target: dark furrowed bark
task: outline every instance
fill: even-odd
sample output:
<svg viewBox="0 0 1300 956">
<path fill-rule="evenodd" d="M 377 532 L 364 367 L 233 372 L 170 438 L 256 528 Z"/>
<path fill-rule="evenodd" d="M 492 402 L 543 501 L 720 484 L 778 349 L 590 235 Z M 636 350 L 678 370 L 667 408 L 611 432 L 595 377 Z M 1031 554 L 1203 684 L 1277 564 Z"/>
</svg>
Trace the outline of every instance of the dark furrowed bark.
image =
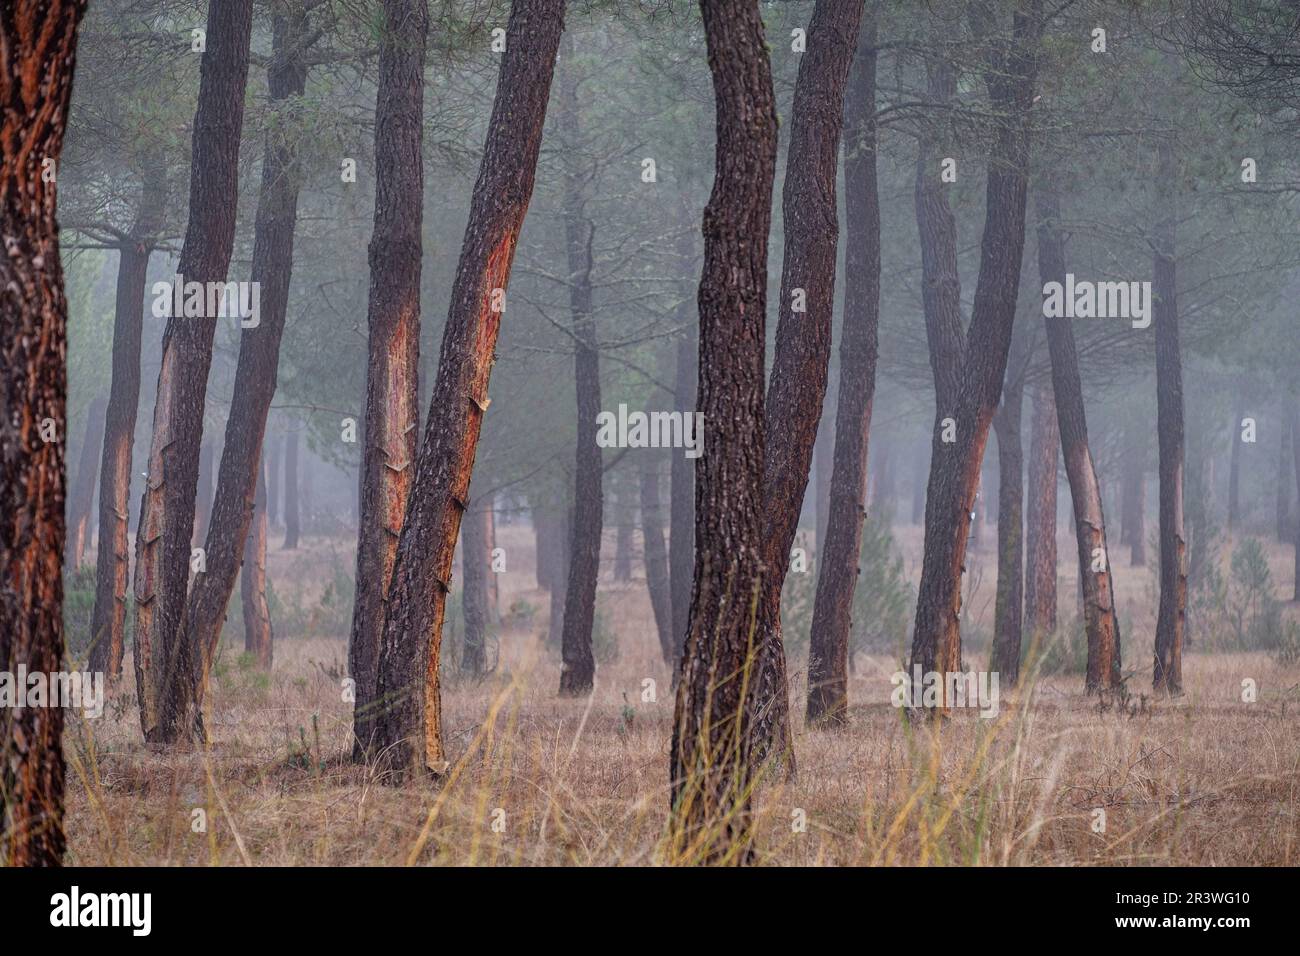
<svg viewBox="0 0 1300 956">
<path fill-rule="evenodd" d="M 96 595 L 92 615 L 90 662 L 91 671 L 103 671 L 113 680 L 122 674 L 127 589 L 129 582 L 129 503 L 134 439 L 137 420 L 141 373 L 140 369 L 145 289 L 151 247 L 162 221 L 167 195 L 165 172 L 157 163 L 145 167 L 139 208 L 130 241 L 120 245 L 116 292 L 110 391 L 102 449 L 96 575 Z"/>
<path fill-rule="evenodd" d="M 355 601 L 349 645 L 349 673 L 354 681 L 354 759 L 363 760 L 370 752 L 375 736 L 374 718 L 384 705 L 378 694 L 378 670 L 388 591 L 411 490 L 419 427 L 419 354 L 423 195 L 422 134 L 424 68 L 429 22 L 426 0 L 387 0 L 384 6 L 386 25 L 381 47 L 375 130 L 376 194 L 373 231 L 369 249 L 368 362 Z M 286 493 L 287 524 L 290 499 Z"/>
<path fill-rule="evenodd" d="M 6 246 L 0 264 L 0 510 L 0 670 L 53 673 L 62 669 L 64 642 L 62 626 L 65 470 L 67 309 L 59 249 L 55 181 L 46 181 L 45 159 L 60 159 L 73 76 L 78 26 L 86 8 L 84 2 L 16 0 L 0 6 L 0 161 L 0 229 Z M 0 866 L 60 866 L 66 841 L 63 826 L 65 764 L 62 751 L 63 709 L 59 707 L 0 707 Z"/>
<path fill-rule="evenodd" d="M 846 258 L 844 320 L 840 348 L 840 372 L 829 496 L 829 510 L 824 539 L 818 539 L 819 567 L 811 630 L 806 716 L 809 724 L 843 725 L 847 717 L 847 690 L 852 602 L 858 578 L 866 486 L 869 436 L 877 360 L 880 287 L 880 213 L 877 178 L 876 85 L 877 14 L 874 6 L 864 21 L 850 76 L 845 106 L 844 181 L 846 220 Z"/>
<path fill-rule="evenodd" d="M 146 481 L 136 539 L 134 660 L 142 728 L 147 742 L 166 745 L 193 734 L 192 688 L 195 672 L 192 650 L 182 634 L 190 564 L 205 397 L 217 316 L 170 317 L 164 333 Z M 225 281 L 234 241 L 238 179 L 238 150 L 242 127 L 251 34 L 252 0 L 231 0 L 209 6 L 197 109 L 194 124 L 188 224 L 177 271 L 186 283 Z"/>
<path fill-rule="evenodd" d="M 511 10 L 496 97 L 455 281 L 425 433 L 399 543 L 379 651 L 377 695 L 383 704 L 374 721 L 374 743 L 392 769 L 443 772 L 447 765 L 442 738 L 439 666 L 443 619 L 453 555 L 483 417 L 489 402 L 487 391 L 500 323 L 505 292 L 517 241 L 532 193 L 536 164 L 564 13 L 564 0 L 515 0 Z"/>
<path fill-rule="evenodd" d="M 856 48 L 863 4 L 860 0 L 818 0 L 809 25 L 808 51 L 801 57 L 792 110 L 793 119 L 782 202 L 785 246 L 773 368 L 766 401 L 766 451 L 763 494 L 766 500 L 763 583 L 758 606 L 757 633 L 760 666 L 757 674 L 756 759 L 772 756 L 786 761 L 794 771 L 785 654 L 781 638 L 780 601 L 806 490 L 828 377 L 838 237 L 836 181 L 845 87 Z M 806 312 L 795 312 L 795 297 L 802 299 Z"/>
<path fill-rule="evenodd" d="M 703 217 L 704 264 L 697 297 L 700 317 L 698 404 L 708 427 L 704 454 L 697 460 L 695 490 L 695 574 L 681 674 L 676 693 L 669 777 L 671 791 L 668 853 L 672 862 L 748 862 L 752 857 L 750 798 L 752 729 L 755 719 L 755 614 L 764 572 L 764 370 L 767 249 L 777 145 L 777 114 L 763 26 L 755 0 L 702 0 L 701 7 L 716 104 L 715 183 Z"/>
<path fill-rule="evenodd" d="M 242 561 L 245 593 L 252 593 L 254 607 L 244 606 L 245 623 L 252 621 L 259 664 L 268 668 L 271 656 L 269 613 L 265 613 L 265 545 L 267 517 L 265 502 L 255 519 L 255 500 L 267 498 L 262 457 L 268 414 L 276 388 L 281 339 L 287 316 L 300 179 L 296 122 L 306 84 L 308 29 L 306 13 L 300 2 L 294 2 L 273 18 L 272 60 L 268 73 L 270 100 L 282 114 L 283 131 L 274 127 L 267 133 L 256 217 L 251 279 L 260 286 L 259 325 L 242 330 L 235 378 L 210 523 L 205 538 L 206 572 L 196 576 L 187 605 L 186 633 L 195 665 L 194 707 L 201 712 L 210 667 Z M 247 568 L 250 550 L 245 548 L 251 522 L 259 522 L 251 552 L 261 567 Z"/>
</svg>

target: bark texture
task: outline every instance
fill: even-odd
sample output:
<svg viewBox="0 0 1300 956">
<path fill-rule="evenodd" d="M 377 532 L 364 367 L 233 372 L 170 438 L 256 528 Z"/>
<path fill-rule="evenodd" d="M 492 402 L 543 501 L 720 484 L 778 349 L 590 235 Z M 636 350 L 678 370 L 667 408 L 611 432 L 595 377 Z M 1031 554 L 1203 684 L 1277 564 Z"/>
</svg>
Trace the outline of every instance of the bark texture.
<svg viewBox="0 0 1300 956">
<path fill-rule="evenodd" d="M 64 647 L 62 623 L 65 471 L 67 304 L 64 292 L 56 216 L 56 182 L 47 179 L 45 159 L 60 159 L 73 76 L 78 26 L 86 8 L 84 2 L 17 0 L 0 6 L 0 228 L 6 251 L 0 258 L 0 581 L 0 669 L 50 673 L 61 670 Z M 62 749 L 62 707 L 0 707 L 0 866 L 56 866 L 62 863 L 65 764 Z"/>
<path fill-rule="evenodd" d="M 681 674 L 676 693 L 669 779 L 671 791 L 668 854 L 672 862 L 746 863 L 752 858 L 750 791 L 754 770 L 751 753 L 758 698 L 754 691 L 756 610 L 764 574 L 764 368 L 767 247 L 777 146 L 777 113 L 763 27 L 756 0 L 702 0 L 701 8 L 716 105 L 715 181 L 703 218 L 704 264 L 698 295 L 700 322 L 698 406 L 708 424 L 707 446 L 696 467 L 695 576 Z"/>
<path fill-rule="evenodd" d="M 844 122 L 844 169 L 846 265 L 844 316 L 840 347 L 840 370 L 825 538 L 818 538 L 819 566 L 811 629 L 806 715 L 809 725 L 841 725 L 847 721 L 847 690 L 852 603 L 858 578 L 868 461 L 868 444 L 876 374 L 880 289 L 880 212 L 877 176 L 876 83 L 877 14 L 875 4 L 863 22 L 848 85 Z"/>
<path fill-rule="evenodd" d="M 1058 462 L 1060 451 L 1057 411 L 1050 382 L 1038 386 L 1034 393 L 1034 407 L 1031 429 L 1027 498 L 1024 627 L 1029 633 L 1031 649 L 1041 647 L 1043 641 L 1056 630 L 1057 618 L 1057 549 L 1056 545 Z M 1001 672 L 1011 687 L 1018 679 L 1019 661 L 1011 672 Z"/>
<path fill-rule="evenodd" d="M 564 14 L 564 0 L 515 0 L 509 19 L 496 96 L 457 271 L 426 428 L 398 547 L 379 652 L 377 692 L 385 707 L 376 715 L 374 741 L 392 769 L 443 772 L 447 766 L 442 737 L 439 669 L 442 629 L 452 558 L 461 518 L 468 504 L 468 487 L 483 417 L 488 407 L 488 385 L 515 246 L 529 203 Z"/>
<path fill-rule="evenodd" d="M 266 485 L 263 473 L 258 475 L 253 511 L 244 541 L 242 567 L 240 578 L 242 611 L 245 636 L 244 648 L 246 653 L 253 655 L 256 666 L 263 671 L 271 670 L 273 654 L 273 633 L 267 594 L 266 551 L 268 518 L 266 504 Z"/>
</svg>

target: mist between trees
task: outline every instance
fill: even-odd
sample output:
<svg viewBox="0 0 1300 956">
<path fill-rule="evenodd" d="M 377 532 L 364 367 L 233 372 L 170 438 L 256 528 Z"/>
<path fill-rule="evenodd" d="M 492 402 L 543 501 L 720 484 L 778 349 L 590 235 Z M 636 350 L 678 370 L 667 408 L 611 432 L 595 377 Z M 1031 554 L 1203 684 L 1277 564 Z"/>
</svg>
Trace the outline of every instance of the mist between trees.
<svg viewBox="0 0 1300 956">
<path fill-rule="evenodd" d="M 1297 228 L 1298 12 L 1283 0 L 1122 3 L 1097 0 L 855 0 L 608 3 L 288 0 L 105 0 L 13 4 L 0 23 L 19 51 L 0 84 L 46 75 L 66 108 L 38 121 L 4 106 L 5 407 L 25 410 L 3 424 L 6 521 L 0 671 L 84 668 L 109 676 L 108 714 L 157 755 L 215 747 L 252 702 L 232 693 L 232 666 L 251 681 L 322 679 L 306 709 L 339 711 L 329 745 L 289 740 L 290 761 L 342 766 L 392 787 L 455 788 L 502 687 L 545 682 L 544 709 L 652 729 L 658 863 L 751 863 L 767 858 L 756 807 L 771 788 L 798 786 L 803 749 L 903 720 L 910 734 L 1030 713 L 1043 683 L 1087 719 L 1197 706 L 1210 673 L 1234 707 L 1256 705 L 1259 666 L 1294 686 L 1300 661 L 1300 443 Z M 2 859 L 55 862 L 65 850 L 63 715 L 0 709 Z M 49 24 L 76 62 L 30 44 L 26 22 Z"/>
</svg>

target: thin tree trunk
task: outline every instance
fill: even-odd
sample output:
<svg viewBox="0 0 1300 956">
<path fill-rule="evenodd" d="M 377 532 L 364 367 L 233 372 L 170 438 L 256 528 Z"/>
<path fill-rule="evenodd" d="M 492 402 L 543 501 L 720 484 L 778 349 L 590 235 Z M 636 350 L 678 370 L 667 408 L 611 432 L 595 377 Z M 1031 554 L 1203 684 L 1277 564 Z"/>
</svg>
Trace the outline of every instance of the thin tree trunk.
<svg viewBox="0 0 1300 956">
<path fill-rule="evenodd" d="M 777 149 L 777 112 L 762 21 L 755 0 L 700 0 L 716 105 L 715 181 L 703 218 L 704 264 L 698 295 L 700 322 L 698 406 L 708 424 L 709 451 L 696 461 L 695 577 L 680 680 L 677 687 L 670 759 L 669 858 L 683 862 L 742 863 L 752 860 L 751 778 L 755 770 L 751 755 L 757 698 L 747 677 L 756 663 L 754 607 L 763 585 L 766 526 L 764 502 L 764 366 L 767 250 Z"/>
<path fill-rule="evenodd" d="M 306 83 L 309 24 L 302 0 L 296 0 L 278 9 L 272 19 L 272 61 L 268 70 L 270 100 L 288 131 L 270 130 L 266 140 L 256 220 L 251 279 L 261 288 L 258 325 L 242 329 L 234 384 L 210 522 L 205 539 L 207 571 L 196 577 L 188 599 L 186 627 L 196 670 L 194 693 L 196 713 L 201 714 L 210 663 L 215 652 L 240 563 L 239 554 L 244 554 L 244 592 L 255 597 L 252 608 L 245 604 L 246 631 L 254 636 L 259 665 L 270 668 L 270 625 L 265 592 L 266 484 L 262 456 L 270 405 L 276 389 L 279 351 L 287 314 L 300 177 L 295 125 Z M 244 547 L 251 522 L 258 522 L 253 533 L 261 538 L 250 551 Z M 252 552 L 257 568 L 250 573 L 248 559 Z M 263 502 L 260 513 L 254 513 L 259 496 Z"/>
<path fill-rule="evenodd" d="M 766 503 L 762 585 L 756 619 L 758 711 L 755 716 L 756 760 L 771 756 L 785 761 L 791 774 L 796 769 L 791 739 L 785 654 L 781 634 L 781 596 L 807 485 L 828 377 L 838 238 L 836 182 L 846 83 L 856 48 L 863 6 L 862 0 L 818 0 L 810 19 L 808 52 L 801 56 L 792 109 L 792 124 L 782 200 L 785 243 L 774 362 L 766 403 L 766 451 L 763 492 Z"/>
<path fill-rule="evenodd" d="M 564 0 L 515 0 L 512 6 L 494 106 L 455 281 L 427 423 L 394 568 L 379 655 L 377 694 L 389 704 L 375 720 L 375 743 L 393 769 L 424 768 L 436 774 L 445 770 L 438 671 L 448 578 L 484 413 L 488 407 L 487 391 L 512 260 L 533 187 L 536 164 L 564 14 Z"/>
<path fill-rule="evenodd" d="M 997 527 L 998 563 L 994 632 L 990 669 L 1013 686 L 1018 681 L 1022 639 L 1024 578 L 1023 567 L 1023 458 L 1021 438 L 1021 422 L 1023 399 L 1023 382 L 1018 379 L 1004 386 L 1002 404 L 993 422 L 997 440 L 999 470 Z"/>
<path fill-rule="evenodd" d="M 489 622 L 488 582 L 489 568 L 488 524 L 491 513 L 484 503 L 477 503 L 468 511 L 462 524 L 461 549 L 464 582 L 462 600 L 465 634 L 461 662 L 461 672 L 478 678 L 486 672 L 486 650 Z"/>
<path fill-rule="evenodd" d="M 1030 647 L 1035 650 L 1055 631 L 1057 622 L 1057 549 L 1056 545 L 1058 461 L 1060 450 L 1057 410 L 1050 381 L 1035 388 L 1028 475 L 1026 537 L 1025 604 L 1024 625 L 1030 636 Z M 1015 668 L 1002 676 L 1012 687 L 1018 678 L 1019 659 Z"/>
<path fill-rule="evenodd" d="M 979 270 L 968 338 L 960 335 L 960 316 L 952 312 L 956 275 L 952 224 L 943 229 L 943 270 L 936 269 L 933 259 L 927 273 L 927 298 L 939 291 L 935 285 L 945 283 L 943 315 L 927 307 L 927 329 L 935 327 L 931 337 L 938 406 L 927 495 L 924 553 L 910 664 L 924 673 L 950 674 L 961 670 L 959 617 L 966 546 L 988 432 L 998 406 L 1010 348 L 1025 235 L 1025 211 L 1029 158 L 1028 115 L 1032 105 L 1041 30 L 1041 5 L 1035 3 L 1030 14 L 1015 13 L 1012 38 L 1005 58 L 992 53 L 984 77 L 994 109 L 1001 115 L 987 168 L 986 211 Z M 941 188 L 933 156 L 923 149 L 918 176 L 918 220 L 929 219 L 930 197 Z M 984 19 L 985 8 L 970 8 L 975 32 L 989 40 L 995 26 Z M 955 441 L 944 442 L 942 419 L 951 417 L 955 426 Z M 944 699 L 934 713 L 947 713 L 951 706 L 945 685 Z M 954 79 L 944 78 L 945 93 L 951 91 Z M 976 344 L 962 357 L 966 341 Z M 956 322 L 956 331 L 944 327 Z"/>
<path fill-rule="evenodd" d="M 642 450 L 639 475 L 640 510 L 644 543 L 644 555 L 646 582 L 662 656 L 669 670 L 674 666 L 675 646 L 672 628 L 672 615 L 667 548 L 664 537 L 664 525 L 659 483 L 662 457 L 651 450 Z"/>
<path fill-rule="evenodd" d="M 877 177 L 876 81 L 878 5 L 873 4 L 863 22 L 848 85 L 845 107 L 844 168 L 846 266 L 844 318 L 840 346 L 840 370 L 825 538 L 819 538 L 819 568 L 811 627 L 806 717 L 809 725 L 843 725 L 847 719 L 847 692 L 852 601 L 859 574 L 870 427 L 876 374 L 880 288 L 880 212 Z"/>
<path fill-rule="evenodd" d="M 285 536 L 282 546 L 282 550 L 292 550 L 298 548 L 300 536 L 300 513 L 299 452 L 300 434 L 296 425 L 286 433 L 285 440 L 284 479 L 284 510 Z"/>
<path fill-rule="evenodd" d="M 193 734 L 192 687 L 196 674 L 191 647 L 182 634 L 191 555 L 206 388 L 217 316 L 169 317 L 164 334 L 145 490 L 136 538 L 134 655 L 142 728 L 147 742 L 170 743 Z M 177 273 L 186 282 L 218 282 L 226 280 L 235 234 L 238 188 L 238 156 L 246 91 L 253 0 L 230 0 L 209 6 L 197 109 L 194 123 L 188 224 Z"/>
<path fill-rule="evenodd" d="M 598 580 L 604 503 L 602 451 L 596 441 L 597 421 L 600 411 L 599 346 L 592 304 L 593 243 L 596 224 L 585 215 L 583 190 L 587 173 L 578 163 L 568 165 L 564 177 L 564 217 L 570 303 L 573 320 L 577 419 L 574 494 L 575 504 L 561 646 L 562 660 L 559 689 L 561 696 L 582 696 L 592 691 L 594 678 L 593 633 L 596 589 Z M 577 75 L 572 64 L 561 71 L 559 95 L 559 124 L 566 156 L 575 156 L 580 146 L 580 123 L 577 99 Z M 573 55 L 572 37 L 566 39 L 566 58 L 571 63 Z"/>
<path fill-rule="evenodd" d="M 267 531 L 266 484 L 260 463 L 254 502 L 254 508 L 243 544 L 243 558 L 240 578 L 242 610 L 245 635 L 244 652 L 253 655 L 257 667 L 265 672 L 271 669 L 273 657 L 273 634 L 267 592 L 266 557 Z"/>
<path fill-rule="evenodd" d="M 46 181 L 46 161 L 60 159 L 74 68 L 78 24 L 85 10 L 84 2 L 14 0 L 0 7 L 0 229 L 6 248 L 0 262 L 0 455 L 0 669 L 13 676 L 21 667 L 30 673 L 54 674 L 63 668 L 62 561 L 64 542 L 67 307 L 59 249 L 54 177 Z M 62 707 L 0 707 L 0 862 L 15 867 L 60 866 L 66 843 L 63 824 L 65 767 L 61 742 L 65 714 Z"/>
<path fill-rule="evenodd" d="M 96 594 L 92 617 L 89 669 L 115 679 L 120 677 L 123 661 L 127 587 L 129 583 L 129 498 L 141 376 L 140 370 L 145 288 L 151 245 L 160 227 L 167 198 L 165 171 L 153 162 L 144 169 L 141 199 L 130 241 L 120 244 L 112 352 L 112 374 L 102 450 L 96 573 Z"/>
<path fill-rule="evenodd" d="M 1177 172 L 1172 147 L 1166 142 L 1158 147 L 1163 218 L 1157 223 L 1154 239 L 1153 307 L 1156 344 L 1157 414 L 1159 461 L 1160 586 L 1152 688 L 1176 695 L 1182 692 L 1182 664 L 1187 596 L 1187 554 L 1183 507 L 1185 444 L 1182 375 L 1176 292 L 1176 210 L 1173 186 Z M 1234 426 L 1234 454 L 1241 442 Z"/>
<path fill-rule="evenodd" d="M 1045 319 L 1063 455 L 1072 495 L 1083 609 L 1088 646 L 1086 685 L 1088 693 L 1107 690 L 1121 682 L 1121 634 L 1114 601 L 1112 575 L 1101 495 L 1090 450 L 1076 348 L 1070 318 L 1049 318 Z M 1038 259 L 1041 282 L 1066 282 L 1065 241 L 1059 225 L 1060 215 L 1058 198 L 1050 185 L 1037 195 L 1038 233 Z"/>
<path fill-rule="evenodd" d="M 93 399 L 88 410 L 75 481 L 72 486 L 67 509 L 66 526 L 65 567 L 73 571 L 80 569 L 87 542 L 87 533 L 91 521 L 98 468 L 101 455 L 106 412 L 107 396 L 102 393 Z"/>
</svg>

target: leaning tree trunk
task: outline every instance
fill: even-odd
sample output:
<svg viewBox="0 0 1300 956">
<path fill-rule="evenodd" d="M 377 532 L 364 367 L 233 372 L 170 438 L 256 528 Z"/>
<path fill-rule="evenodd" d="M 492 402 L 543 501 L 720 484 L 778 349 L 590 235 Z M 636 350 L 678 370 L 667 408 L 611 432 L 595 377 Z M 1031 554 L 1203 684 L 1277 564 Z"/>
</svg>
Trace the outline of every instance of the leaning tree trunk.
<svg viewBox="0 0 1300 956">
<path fill-rule="evenodd" d="M 76 476 L 68 502 L 66 521 L 65 566 L 74 572 L 80 569 L 86 545 L 87 533 L 92 515 L 95 488 L 105 423 L 107 396 L 100 394 L 93 399 L 88 409 Z"/>
<path fill-rule="evenodd" d="M 376 747 L 393 769 L 422 768 L 441 774 L 447 765 L 443 746 L 439 670 L 442 630 L 451 564 L 483 418 L 489 403 L 487 392 L 514 251 L 532 192 L 539 148 L 564 15 L 564 0 L 515 0 L 512 6 L 494 105 L 457 271 L 429 413 L 394 568 L 379 653 L 377 694 L 387 705 L 374 721 Z"/>
<path fill-rule="evenodd" d="M 245 635 L 244 652 L 252 655 L 258 668 L 267 672 L 271 669 L 273 656 L 273 634 L 267 593 L 266 552 L 268 518 L 266 504 L 266 481 L 260 465 L 253 511 L 243 546 L 243 558 L 240 578 L 242 610 Z"/>
<path fill-rule="evenodd" d="M 302 2 L 294 2 L 273 16 L 272 60 L 268 72 L 270 102 L 279 114 L 278 126 L 267 132 L 255 229 L 251 277 L 260 287 L 259 325 L 243 329 L 211 518 L 205 540 L 207 571 L 195 578 L 187 606 L 186 630 L 196 671 L 194 693 L 196 712 L 201 713 L 211 659 L 215 652 L 243 553 L 245 593 L 251 577 L 257 604 L 252 610 L 259 663 L 270 663 L 270 623 L 261 624 L 265 602 L 266 477 L 262 455 L 270 406 L 276 388 L 279 351 L 287 314 L 300 177 L 297 132 L 307 74 L 308 21 Z M 261 539 L 254 549 L 263 567 L 250 573 L 245 542 L 252 520 L 260 523 L 254 533 Z M 254 516 L 255 500 L 264 501 L 259 514 Z M 245 604 L 245 621 L 249 621 L 250 609 Z"/>
<path fill-rule="evenodd" d="M 819 567 L 811 627 L 806 718 L 810 725 L 842 725 L 847 720 L 847 693 L 852 602 L 858 578 L 866 487 L 869 437 L 877 358 L 880 287 L 880 212 L 877 177 L 876 80 L 877 15 L 874 7 L 863 24 L 846 94 L 844 161 L 846 230 L 844 319 L 840 345 L 840 369 L 825 537 L 818 539 Z"/>
<path fill-rule="evenodd" d="M 990 669 L 1013 686 L 1018 680 L 1022 638 L 1024 577 L 1023 568 L 1023 458 L 1021 438 L 1021 421 L 1023 401 L 1023 381 L 1017 379 L 1006 384 L 1001 407 L 994 418 L 999 464 L 997 532 L 998 564 L 993 648 L 991 652 Z"/>
<path fill-rule="evenodd" d="M 462 656 L 460 664 L 462 672 L 473 677 L 481 677 L 486 671 L 486 649 L 489 626 L 489 523 L 492 515 L 488 506 L 492 499 L 488 498 L 469 509 L 462 524 L 461 550 L 463 581 L 462 606 L 465 628 Z"/>
<path fill-rule="evenodd" d="M 299 426 L 294 424 L 285 435 L 283 502 L 285 535 L 282 545 L 282 550 L 292 550 L 298 548 L 300 537 L 300 504 L 299 453 L 300 437 Z"/>
<path fill-rule="evenodd" d="M 603 474 L 602 451 L 595 438 L 600 407 L 599 346 L 592 303 L 593 242 L 596 224 L 587 217 L 583 192 L 588 173 L 577 161 L 580 128 L 576 91 L 577 82 L 571 39 L 566 44 L 567 68 L 562 71 L 559 94 L 560 111 L 559 122 L 564 153 L 576 161 L 567 166 L 564 177 L 564 222 L 570 304 L 573 320 L 577 417 L 574 492 L 575 503 L 561 645 L 562 662 L 559 687 L 561 696 L 581 696 L 591 692 L 594 680 L 593 630 L 603 517 Z"/>
<path fill-rule="evenodd" d="M 129 582 L 129 500 L 141 374 L 140 370 L 144 304 L 149 257 L 164 214 L 167 195 L 165 172 L 157 163 L 145 168 L 139 210 L 129 239 L 120 245 L 116 291 L 110 393 L 106 412 L 101 465 L 96 574 L 96 595 L 93 609 L 89 666 L 92 671 L 106 673 L 110 679 L 120 678 L 123 660 L 127 589 Z"/>
<path fill-rule="evenodd" d="M 769 755 L 787 762 L 790 773 L 796 768 L 791 740 L 785 654 L 781 636 L 781 598 L 808 480 L 828 377 L 838 237 L 836 182 L 845 90 L 857 43 L 863 4 L 860 0 L 818 0 L 810 19 L 808 52 L 801 56 L 792 109 L 792 127 L 782 199 L 785 245 L 774 362 L 766 403 L 766 451 L 763 494 L 766 501 L 766 530 L 763 543 L 763 580 L 756 617 L 758 711 L 755 716 L 756 760 Z"/>
<path fill-rule="evenodd" d="M 763 27 L 756 0 L 700 0 L 716 105 L 715 181 L 703 218 L 704 264 L 698 292 L 700 327 L 698 406 L 708 424 L 708 449 L 696 465 L 695 576 L 680 679 L 677 686 L 669 778 L 671 793 L 668 856 L 674 862 L 744 863 L 752 859 L 751 781 L 757 770 L 751 757 L 759 699 L 750 683 L 756 662 L 754 609 L 763 589 L 766 525 L 764 483 L 764 368 L 767 250 L 777 149 L 777 112 Z"/>
<path fill-rule="evenodd" d="M 423 190 L 422 148 L 424 68 L 429 20 L 427 0 L 384 0 L 385 27 L 381 48 L 375 124 L 376 192 L 373 232 L 369 248 L 368 366 L 355 598 L 349 645 L 349 673 L 355 682 L 353 759 L 365 760 L 374 742 L 376 713 L 383 705 L 377 690 L 379 659 L 388 591 L 411 490 L 419 424 L 418 389 Z M 297 540 L 297 494 L 293 492 L 293 540 Z M 289 472 L 286 468 L 286 525 L 290 514 Z M 289 448 L 296 471 L 296 443 Z"/>
<path fill-rule="evenodd" d="M 206 390 L 217 316 L 170 316 L 164 333 L 146 481 L 136 539 L 134 660 L 142 728 L 148 743 L 170 743 L 193 734 L 192 688 L 196 673 L 191 648 L 183 634 Z M 245 100 L 253 0 L 229 0 L 209 6 L 197 109 L 194 123 L 188 223 L 177 272 L 185 282 L 225 282 L 235 235 L 238 188 L 238 156 Z"/>
<path fill-rule="evenodd" d="M 56 164 L 61 155 L 73 75 L 78 24 L 85 10 L 84 2 L 14 0 L 0 7 L 0 227 L 6 248 L 0 263 L 0 477 L 0 668 L 12 675 L 21 667 L 32 673 L 54 674 L 62 669 L 64 645 L 62 626 L 65 468 L 67 306 L 59 251 L 55 179 L 47 174 L 46 159 Z M 58 866 L 65 848 L 64 807 L 63 711 L 62 707 L 0 707 L 0 862 L 12 866 Z"/>
<path fill-rule="evenodd" d="M 1040 649 L 1044 640 L 1055 631 L 1057 622 L 1057 550 L 1056 546 L 1058 459 L 1060 450 L 1058 419 L 1051 382 L 1036 386 L 1031 431 L 1027 499 L 1024 626 L 1029 632 L 1031 653 Z M 1001 677 L 1012 687 L 1019 679 L 1019 659 L 1013 668 Z"/>
<path fill-rule="evenodd" d="M 1100 489 L 1090 451 L 1079 368 L 1071 320 L 1066 318 L 1045 318 L 1064 463 L 1070 486 L 1074 515 L 1083 608 L 1088 645 L 1086 687 L 1088 693 L 1111 689 L 1121 681 L 1121 634 L 1115 606 L 1111 568 Z M 1041 282 L 1066 282 L 1065 238 L 1060 228 L 1059 201 L 1050 183 L 1037 195 L 1038 233 L 1038 260 Z"/>
<path fill-rule="evenodd" d="M 1187 596 L 1187 552 L 1183 510 L 1185 451 L 1184 412 L 1176 290 L 1176 208 L 1172 185 L 1176 172 L 1172 146 L 1163 142 L 1159 148 L 1161 219 L 1156 226 L 1154 240 L 1153 306 L 1156 347 L 1160 549 L 1160 588 L 1152 688 L 1174 695 L 1182 692 L 1182 664 Z M 1240 444 L 1240 437 L 1233 426 L 1234 456 Z"/>
<path fill-rule="evenodd" d="M 669 581 L 668 554 L 664 536 L 663 513 L 660 492 L 660 467 L 663 456 L 644 449 L 641 454 L 639 485 L 641 520 L 644 542 L 644 560 L 647 588 L 662 656 L 668 668 L 674 667 L 675 643 L 673 639 L 671 597 Z"/>
<path fill-rule="evenodd" d="M 1038 47 L 1042 28 L 1040 4 L 1028 15 L 1016 12 L 1011 43 L 1004 58 L 990 51 L 984 78 L 994 108 L 1000 117 L 988 164 L 985 219 L 978 277 L 967 341 L 977 345 L 962 357 L 962 340 L 939 326 L 930 340 L 943 351 L 932 355 L 939 399 L 927 496 L 924 552 L 910 663 L 924 674 L 962 671 L 959 620 L 966 547 L 988 432 L 998 407 L 1009 354 L 1023 254 L 1029 151 L 1028 125 L 1037 68 Z M 938 168 L 918 169 L 918 208 L 927 207 L 930 192 L 938 188 Z M 975 31 L 990 43 L 994 25 L 985 20 L 985 8 L 970 8 Z M 930 270 L 926 293 L 932 282 L 956 283 L 955 260 L 944 271 Z M 956 433 L 952 442 L 944 442 L 943 418 L 952 418 Z M 950 707 L 946 680 L 943 699 L 932 714 L 946 714 Z M 945 259 L 951 252 L 952 230 L 944 229 Z M 958 366 L 953 370 L 948 352 L 958 348 Z M 959 316 L 935 316 L 948 322 L 960 322 Z M 946 92 L 951 92 L 953 79 L 945 77 Z M 920 696 L 920 687 L 914 687 L 914 700 Z M 933 322 L 927 309 L 927 327 Z"/>
</svg>

